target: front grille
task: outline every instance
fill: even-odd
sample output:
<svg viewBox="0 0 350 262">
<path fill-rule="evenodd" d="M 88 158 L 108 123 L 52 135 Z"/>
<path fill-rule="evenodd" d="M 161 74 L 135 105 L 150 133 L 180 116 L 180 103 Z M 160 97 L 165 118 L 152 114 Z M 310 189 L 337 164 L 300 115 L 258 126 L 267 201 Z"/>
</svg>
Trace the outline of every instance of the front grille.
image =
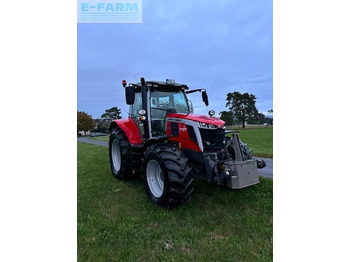
<svg viewBox="0 0 350 262">
<path fill-rule="evenodd" d="M 205 129 L 199 128 L 202 140 L 204 151 L 205 152 L 216 152 L 224 148 L 225 146 L 226 145 L 222 142 L 225 140 L 225 132 L 224 130 L 220 128 L 214 129 Z"/>
</svg>

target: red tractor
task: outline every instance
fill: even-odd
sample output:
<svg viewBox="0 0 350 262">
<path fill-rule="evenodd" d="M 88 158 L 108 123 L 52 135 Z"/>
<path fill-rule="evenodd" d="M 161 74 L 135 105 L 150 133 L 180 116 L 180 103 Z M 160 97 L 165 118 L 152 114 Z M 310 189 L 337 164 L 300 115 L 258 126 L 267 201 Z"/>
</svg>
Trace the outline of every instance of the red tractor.
<svg viewBox="0 0 350 262">
<path fill-rule="evenodd" d="M 238 189 L 259 183 L 258 168 L 262 168 L 266 165 L 264 161 L 253 158 L 251 152 L 241 140 L 236 132 L 225 130 L 224 121 L 213 116 L 215 112 L 211 109 L 208 116 L 193 114 L 192 104 L 187 100 L 187 94 L 201 91 L 203 102 L 208 106 L 208 97 L 205 89 L 189 90 L 189 86 L 182 84 L 177 84 L 174 80 L 168 79 L 164 82 L 156 81 L 146 81 L 142 77 L 140 83 L 127 85 L 124 79 L 123 84 L 125 89 L 126 103 L 131 106 L 128 119 L 113 120 L 110 126 L 109 155 L 112 174 L 117 178 L 123 180 L 129 180 L 141 174 L 145 182 L 146 192 L 150 199 L 158 204 L 167 208 L 176 207 L 189 201 L 193 192 L 193 182 L 195 177 L 205 177 L 209 183 L 221 186 Z M 226 133 L 232 133 L 232 137 L 226 137 Z"/>
</svg>

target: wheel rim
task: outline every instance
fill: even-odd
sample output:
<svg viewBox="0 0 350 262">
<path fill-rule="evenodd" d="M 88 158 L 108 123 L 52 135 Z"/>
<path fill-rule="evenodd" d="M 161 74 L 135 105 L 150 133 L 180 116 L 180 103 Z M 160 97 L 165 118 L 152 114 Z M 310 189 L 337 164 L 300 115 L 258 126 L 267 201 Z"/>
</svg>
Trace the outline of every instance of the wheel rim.
<svg viewBox="0 0 350 262">
<path fill-rule="evenodd" d="M 160 166 L 157 161 L 153 160 L 152 160 L 148 162 L 147 167 L 146 173 L 148 185 L 152 194 L 156 197 L 158 198 L 163 194 L 164 186 L 164 179 L 162 170 Z"/>
<path fill-rule="evenodd" d="M 117 139 L 114 139 L 112 145 L 111 153 L 112 155 L 112 160 L 113 166 L 117 173 L 120 169 L 121 165 L 121 156 L 120 147 L 119 143 Z"/>
</svg>

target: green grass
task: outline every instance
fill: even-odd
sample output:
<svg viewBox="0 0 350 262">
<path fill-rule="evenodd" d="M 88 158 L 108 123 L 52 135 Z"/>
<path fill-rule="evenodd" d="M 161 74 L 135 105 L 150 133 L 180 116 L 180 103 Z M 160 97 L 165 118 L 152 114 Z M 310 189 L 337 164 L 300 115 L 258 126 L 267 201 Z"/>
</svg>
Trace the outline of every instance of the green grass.
<svg viewBox="0 0 350 262">
<path fill-rule="evenodd" d="M 89 139 L 94 140 L 105 141 L 109 141 L 109 135 L 104 136 L 92 137 L 88 137 Z"/>
<path fill-rule="evenodd" d="M 273 158 L 273 128 L 271 127 L 265 127 L 263 128 L 253 128 L 239 129 L 235 129 L 233 130 L 239 131 L 239 136 L 242 141 L 248 145 L 248 148 L 252 150 L 254 156 L 261 157 L 266 157 Z"/>
<path fill-rule="evenodd" d="M 163 209 L 152 202 L 146 197 L 143 183 L 140 179 L 130 182 L 122 182 L 115 179 L 110 172 L 107 148 L 82 143 L 78 143 L 78 214 L 77 234 L 78 242 L 78 261 L 273 261 L 272 246 L 273 180 L 260 178 L 259 184 L 240 190 L 233 190 L 212 186 L 201 180 L 196 180 L 194 193 L 190 202 L 183 206 L 172 210 Z"/>
</svg>

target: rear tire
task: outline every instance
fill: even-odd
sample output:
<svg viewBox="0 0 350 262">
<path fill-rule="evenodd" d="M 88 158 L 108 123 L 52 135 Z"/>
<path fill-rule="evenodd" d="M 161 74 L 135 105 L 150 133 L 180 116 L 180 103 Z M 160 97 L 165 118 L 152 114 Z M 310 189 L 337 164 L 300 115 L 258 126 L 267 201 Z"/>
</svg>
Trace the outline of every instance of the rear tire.
<svg viewBox="0 0 350 262">
<path fill-rule="evenodd" d="M 188 158 L 186 158 L 181 150 L 176 150 L 175 147 L 165 144 L 156 144 L 147 149 L 144 157 L 143 164 L 144 179 L 146 191 L 147 194 L 150 199 L 159 205 L 168 208 L 176 207 L 189 201 L 191 198 L 193 191 L 193 178 L 192 169 L 188 162 Z"/>
<path fill-rule="evenodd" d="M 120 180 L 126 180 L 130 179 L 130 169 L 127 164 L 128 162 L 128 153 L 130 146 L 129 142 L 125 134 L 119 129 L 113 129 L 110 135 L 109 142 L 109 156 L 111 169 L 113 176 Z"/>
</svg>

